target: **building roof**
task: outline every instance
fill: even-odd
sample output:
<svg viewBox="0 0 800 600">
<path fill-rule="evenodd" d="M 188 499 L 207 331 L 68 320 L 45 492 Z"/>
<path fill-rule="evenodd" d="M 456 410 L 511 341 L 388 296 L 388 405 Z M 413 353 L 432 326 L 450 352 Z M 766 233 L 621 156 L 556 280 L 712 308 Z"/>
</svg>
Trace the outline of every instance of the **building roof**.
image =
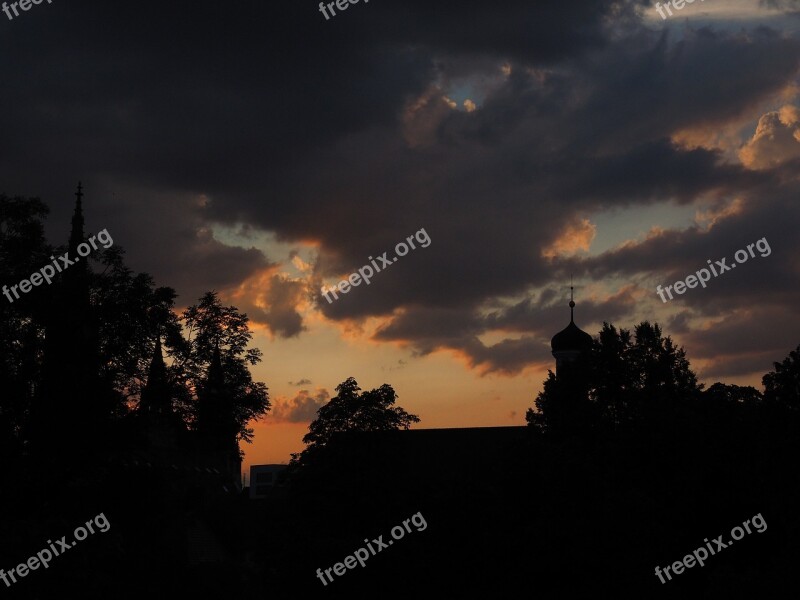
<svg viewBox="0 0 800 600">
<path fill-rule="evenodd" d="M 575 303 L 572 297 L 569 303 L 571 316 L 570 323 L 566 328 L 554 335 L 551 341 L 551 346 L 552 352 L 570 351 L 579 350 L 586 350 L 591 347 L 592 340 L 591 336 L 576 326 L 574 322 L 574 311 Z"/>
<path fill-rule="evenodd" d="M 576 350 L 583 350 L 587 349 L 591 346 L 592 340 L 591 336 L 576 326 L 572 319 L 568 326 L 554 336 L 551 341 L 551 347 L 553 352 Z"/>
</svg>

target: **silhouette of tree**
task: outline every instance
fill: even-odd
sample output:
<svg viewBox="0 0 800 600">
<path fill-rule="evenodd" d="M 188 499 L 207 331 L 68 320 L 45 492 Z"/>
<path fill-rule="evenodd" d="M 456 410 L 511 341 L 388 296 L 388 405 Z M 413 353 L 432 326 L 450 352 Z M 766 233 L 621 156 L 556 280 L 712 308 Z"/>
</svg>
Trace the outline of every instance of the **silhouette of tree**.
<svg viewBox="0 0 800 600">
<path fill-rule="evenodd" d="M 602 420 L 614 429 L 630 418 L 637 381 L 636 372 L 629 358 L 633 344 L 630 331 L 624 329 L 619 331 L 612 325 L 605 322 L 600 332 L 598 342 L 594 344 L 590 362 L 592 378 L 596 383 L 592 391 L 592 400 L 598 404 Z"/>
<path fill-rule="evenodd" d="M 674 414 L 677 406 L 697 397 L 703 386 L 698 386 L 695 373 L 691 369 L 683 348 L 676 347 L 670 337 L 664 337 L 658 324 L 651 324 L 645 321 L 635 327 L 633 339 L 628 331 L 620 330 L 618 339 L 614 339 L 612 326 L 607 336 L 601 336 L 601 344 L 610 343 L 609 350 L 613 353 L 621 352 L 613 362 L 606 361 L 601 367 L 593 369 L 593 378 L 605 391 L 604 403 L 614 403 L 617 397 L 613 418 L 605 422 L 613 428 L 623 428 L 646 419 L 656 421 Z"/>
<path fill-rule="evenodd" d="M 559 380 L 552 371 L 548 371 L 548 376 L 544 383 L 543 390 L 538 395 L 535 401 L 536 411 L 530 408 L 526 412 L 526 421 L 539 432 L 554 436 L 560 436 L 574 434 L 586 434 L 598 420 L 597 406 L 589 401 L 586 378 Z"/>
<path fill-rule="evenodd" d="M 703 392 L 703 399 L 715 402 L 734 405 L 758 406 L 763 400 L 763 394 L 751 386 L 742 386 L 725 384 L 718 382 L 712 385 Z"/>
<path fill-rule="evenodd" d="M 310 424 L 308 433 L 304 436 L 303 441 L 308 447 L 301 453 L 292 454 L 292 464 L 297 465 L 305 465 L 322 451 L 336 434 L 354 431 L 388 431 L 408 429 L 412 423 L 419 423 L 419 417 L 409 413 L 399 406 L 394 406 L 397 396 L 390 384 L 384 384 L 379 388 L 362 392 L 355 379 L 350 377 L 335 388 L 338 394 L 318 410 L 318 417 Z"/>
<path fill-rule="evenodd" d="M 11 302 L 5 294 L 0 295 L 0 456 L 10 456 L 21 449 L 32 403 L 41 373 L 41 360 L 44 336 L 43 315 L 46 308 L 46 296 L 37 288 L 26 294 L 19 293 L 20 298 L 16 298 L 11 288 L 48 262 L 51 251 L 44 238 L 43 221 L 50 210 L 38 199 L 0 196 L 0 286 L 7 286 Z"/>
<path fill-rule="evenodd" d="M 766 403 L 795 411 L 800 411 L 800 344 L 780 363 L 774 363 L 774 370 L 764 375 L 762 382 L 765 388 L 764 396 Z"/>
<path fill-rule="evenodd" d="M 687 397 L 699 390 L 696 375 L 691 370 L 684 349 L 675 346 L 670 337 L 664 337 L 658 324 L 651 324 L 645 321 L 635 327 L 635 342 L 631 350 L 632 366 L 635 374 L 638 378 L 639 388 L 645 394 L 661 397 Z"/>
<path fill-rule="evenodd" d="M 156 288 L 151 275 L 144 273 L 135 274 L 123 262 L 124 251 L 118 245 L 98 252 L 96 258 L 104 266 L 104 270 L 93 277 L 93 294 L 95 310 L 98 317 L 102 374 L 125 399 L 129 407 L 135 405 L 146 382 L 146 376 L 154 350 L 156 336 L 162 336 L 168 349 L 182 349 L 185 345 L 178 316 L 173 312 L 176 294 L 172 288 L 164 287 Z M 173 393 L 179 395 L 181 388 L 177 386 Z"/>
<path fill-rule="evenodd" d="M 270 408 L 268 389 L 264 383 L 253 381 L 248 367 L 262 362 L 262 351 L 256 348 L 246 348 L 253 336 L 248 327 L 249 317 L 232 306 L 224 307 L 215 292 L 207 292 L 196 305 L 191 306 L 184 311 L 181 320 L 189 338 L 173 353 L 176 360 L 176 373 L 185 386 L 195 397 L 202 391 L 217 343 L 220 349 L 226 389 L 230 399 L 231 416 L 235 420 L 238 430 L 237 439 L 250 443 L 253 437 L 253 429 L 247 426 L 249 422 L 263 416 Z M 194 401 L 189 408 L 192 424 L 196 424 L 198 403 Z"/>
<path fill-rule="evenodd" d="M 577 375 L 561 382 L 550 372 L 535 402 L 536 410 L 528 409 L 525 420 L 538 431 L 553 433 L 585 432 L 601 424 L 612 430 L 640 421 L 648 414 L 654 416 L 655 407 L 668 410 L 670 405 L 680 400 L 694 399 L 700 390 L 683 349 L 675 346 L 670 337 L 664 337 L 659 326 L 646 321 L 636 325 L 633 336 L 629 330 L 618 330 L 607 322 L 593 342 L 590 354 Z"/>
<path fill-rule="evenodd" d="M 206 294 L 197 305 L 189 308 L 182 317 L 190 338 L 183 338 L 181 321 L 174 312 L 175 291 L 167 287 L 155 287 L 152 277 L 145 273 L 136 274 L 124 264 L 124 250 L 116 244 L 109 248 L 96 250 L 79 265 L 84 271 L 70 270 L 72 287 L 62 285 L 65 274 L 57 274 L 51 285 L 42 285 L 17 299 L 10 290 L 14 303 L 0 295 L 0 445 L 20 448 L 37 419 L 48 412 L 33 399 L 42 385 L 46 345 L 45 331 L 52 325 L 59 326 L 65 319 L 63 301 L 72 300 L 77 291 L 88 293 L 84 325 L 96 330 L 96 364 L 87 353 L 83 361 L 97 377 L 98 389 L 89 394 L 109 417 L 119 419 L 137 404 L 154 350 L 156 337 L 161 337 L 168 355 L 176 360 L 169 368 L 175 409 L 189 425 L 196 417 L 196 394 L 205 377 L 215 342 L 226 348 L 222 357 L 227 385 L 231 393 L 231 412 L 237 424 L 239 438 L 249 442 L 253 435 L 246 423 L 266 413 L 269 407 L 268 393 L 264 383 L 253 382 L 247 366 L 261 362 L 261 351 L 245 348 L 251 337 L 247 325 L 248 319 L 233 307 L 222 307 L 215 293 Z M 52 247 L 45 242 L 43 225 L 48 209 L 39 199 L 0 196 L 0 271 L 3 275 L 2 283 L 9 288 L 50 262 L 50 255 L 67 251 L 67 247 Z M 74 288 L 81 275 L 82 289 Z M 90 262 L 100 266 L 94 270 L 89 267 Z M 70 352 L 67 345 L 58 352 Z M 64 405 L 68 415 L 75 412 Z"/>
</svg>

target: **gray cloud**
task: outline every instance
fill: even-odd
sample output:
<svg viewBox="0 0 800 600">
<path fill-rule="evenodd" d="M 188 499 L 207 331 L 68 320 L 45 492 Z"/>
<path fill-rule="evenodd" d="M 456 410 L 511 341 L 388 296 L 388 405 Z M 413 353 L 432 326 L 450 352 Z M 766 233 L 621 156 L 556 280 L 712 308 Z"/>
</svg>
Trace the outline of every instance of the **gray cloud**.
<svg viewBox="0 0 800 600">
<path fill-rule="evenodd" d="M 268 307 L 263 316 L 263 320 L 270 328 L 274 332 L 285 338 L 295 337 L 305 330 L 301 315 L 297 312 L 296 307 L 305 294 L 305 288 L 304 283 L 290 280 L 280 275 L 274 275 L 270 280 L 270 284 L 267 296 Z"/>
<path fill-rule="evenodd" d="M 563 300 L 551 289 L 572 271 L 590 282 L 625 276 L 635 283 L 649 277 L 669 283 L 765 235 L 774 253 L 713 281 L 709 288 L 679 300 L 692 318 L 723 317 L 760 301 L 773 309 L 761 315 L 765 329 L 797 325 L 787 311 L 797 303 L 796 160 L 788 137 L 778 149 L 764 135 L 749 144 L 757 172 L 732 162 L 721 152 L 680 147 L 671 141 L 678 131 L 738 123 L 796 79 L 800 48 L 797 38 L 763 26 L 734 31 L 688 28 L 678 36 L 644 27 L 636 13 L 650 1 L 508 1 L 499 6 L 473 0 L 434 5 L 420 0 L 375 3 L 325 22 L 313 3 L 244 4 L 220 17 L 219 4 L 181 0 L 160 6 L 156 16 L 136 1 L 54 4 L 0 28 L 0 74 L 6 91 L 0 99 L 0 180 L 9 194 L 39 195 L 54 207 L 51 231 L 65 235 L 75 179 L 85 179 L 89 220 L 112 232 L 135 268 L 153 272 L 159 284 L 174 286 L 190 302 L 206 289 L 230 290 L 275 265 L 258 250 L 229 247 L 212 236 L 219 222 L 275 232 L 281 241 L 318 241 L 317 280 L 351 272 L 423 226 L 434 240 L 429 248 L 416 250 L 333 304 L 320 303 L 324 315 L 334 320 L 392 317 L 375 339 L 409 342 L 418 354 L 445 348 L 463 353 L 475 369 L 511 373 L 549 359 L 548 338 L 564 325 Z M 725 202 L 740 198 L 741 210 L 709 230 L 671 231 L 597 257 L 549 261 L 541 256 L 567 224 L 598 211 L 668 202 L 688 204 L 702 198 Z M 282 337 L 300 336 L 305 329 L 297 306 L 305 296 L 302 283 L 271 273 L 262 301 L 242 305 L 251 317 Z M 633 289 L 624 288 L 607 300 L 580 303 L 581 326 L 592 333 L 603 320 L 642 321 Z M 446 98 L 469 96 L 477 106 L 472 112 L 451 108 Z M 726 350 L 723 337 L 696 352 L 708 357 Z M 489 345 L 480 338 L 489 331 L 505 332 L 507 338 Z M 689 340 L 692 319 L 679 322 Z"/>
<path fill-rule="evenodd" d="M 278 422 L 304 423 L 312 421 L 316 418 L 318 409 L 326 404 L 330 398 L 329 392 L 323 388 L 319 388 L 313 393 L 306 390 L 300 390 L 292 399 L 279 398 L 274 404 L 269 416 Z"/>
</svg>

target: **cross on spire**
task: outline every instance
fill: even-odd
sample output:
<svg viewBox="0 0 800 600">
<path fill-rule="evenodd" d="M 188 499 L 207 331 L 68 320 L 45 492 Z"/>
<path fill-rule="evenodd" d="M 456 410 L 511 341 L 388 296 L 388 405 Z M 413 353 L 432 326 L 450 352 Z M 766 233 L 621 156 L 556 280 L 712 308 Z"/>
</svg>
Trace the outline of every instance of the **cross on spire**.
<svg viewBox="0 0 800 600">
<path fill-rule="evenodd" d="M 574 309 L 575 305 L 574 298 L 574 286 L 570 285 L 570 300 L 569 304 L 571 312 L 571 322 L 574 322 Z"/>
<path fill-rule="evenodd" d="M 570 281 L 570 287 L 569 285 L 570 293 L 570 299 L 569 304 L 570 310 L 571 322 L 574 322 L 574 309 L 575 305 L 574 296 L 574 290 L 576 286 L 573 285 L 573 278 L 571 274 Z M 580 285 L 576 287 L 581 287 Z"/>
</svg>

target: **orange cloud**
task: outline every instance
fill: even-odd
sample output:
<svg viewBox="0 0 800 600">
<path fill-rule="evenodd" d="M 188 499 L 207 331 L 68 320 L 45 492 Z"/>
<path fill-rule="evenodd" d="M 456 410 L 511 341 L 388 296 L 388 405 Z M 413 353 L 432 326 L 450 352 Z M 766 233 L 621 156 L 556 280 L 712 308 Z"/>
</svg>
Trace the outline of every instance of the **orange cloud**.
<svg viewBox="0 0 800 600">
<path fill-rule="evenodd" d="M 737 197 L 732 201 L 719 206 L 710 207 L 707 211 L 697 210 L 695 216 L 695 222 L 707 231 L 712 229 L 717 223 L 727 218 L 738 214 L 742 212 L 744 205 L 742 198 Z"/>
<path fill-rule="evenodd" d="M 593 240 L 596 234 L 596 225 L 592 224 L 588 219 L 582 219 L 581 221 L 568 224 L 555 241 L 548 247 L 542 250 L 542 256 L 549 259 L 552 259 L 558 256 L 567 256 L 575 254 L 580 251 L 588 251 Z"/>
<path fill-rule="evenodd" d="M 773 111 L 765 114 L 760 118 L 754 136 L 739 150 L 739 157 L 743 164 L 752 169 L 765 169 L 777 166 L 792 159 L 800 158 L 800 110 L 792 105 L 785 105 L 777 111 Z"/>
<path fill-rule="evenodd" d="M 239 309 L 248 314 L 255 329 L 266 327 L 271 334 L 286 338 L 294 337 L 306 330 L 302 314 L 309 306 L 307 295 L 307 283 L 301 279 L 294 279 L 278 271 L 279 266 L 273 265 L 243 282 L 234 291 L 224 294 L 226 298 L 237 305 Z"/>
</svg>

